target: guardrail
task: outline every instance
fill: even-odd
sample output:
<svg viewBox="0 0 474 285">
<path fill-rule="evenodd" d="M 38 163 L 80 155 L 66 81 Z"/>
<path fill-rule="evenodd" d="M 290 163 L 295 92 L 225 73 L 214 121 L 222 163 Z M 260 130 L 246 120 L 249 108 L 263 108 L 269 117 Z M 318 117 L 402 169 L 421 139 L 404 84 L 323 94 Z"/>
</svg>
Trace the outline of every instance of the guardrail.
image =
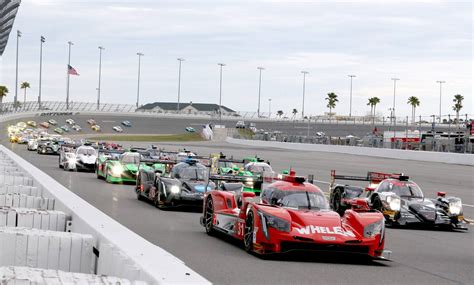
<svg viewBox="0 0 474 285">
<path fill-rule="evenodd" d="M 25 175 L 10 180 L 14 183 L 21 180 L 29 187 L 33 187 L 37 190 L 25 189 L 21 190 L 17 189 L 18 193 L 41 193 L 46 197 L 54 199 L 54 210 L 64 212 L 70 219 L 67 225 L 67 229 L 72 232 L 94 237 L 90 247 L 90 255 L 94 254 L 91 270 L 85 272 L 101 275 L 109 275 L 132 280 L 139 280 L 155 284 L 179 283 L 184 284 L 209 284 L 211 283 L 188 267 L 182 261 L 161 248 L 152 244 L 109 217 L 73 193 L 46 174 L 4 146 L 0 144 L 0 156 L 9 157 L 7 158 L 15 163 L 4 163 L 4 169 L 14 170 L 10 167 L 16 168 L 15 172 L 21 172 Z M 30 218 L 33 226 L 36 212 L 32 211 L 28 217 L 23 217 L 27 224 Z M 62 241 L 61 236 L 54 239 L 59 249 Z M 37 235 L 34 229 L 25 234 L 35 236 Z M 11 223 L 18 222 L 18 219 L 11 219 Z M 55 227 L 59 226 L 56 219 Z M 19 215 L 16 213 L 6 215 Z M 16 235 L 11 233 L 8 237 Z M 22 266 L 28 264 L 16 264 Z"/>
<path fill-rule="evenodd" d="M 406 160 L 410 160 L 432 162 L 438 162 L 452 164 L 468 165 L 473 166 L 474 164 L 474 155 L 470 154 L 449 153 L 425 151 L 399 150 L 395 149 L 372 148 L 348 146 L 315 144 L 296 143 L 269 141 L 261 141 L 237 139 L 228 137 L 225 141 L 234 144 L 258 147 L 269 147 L 294 150 L 303 151 L 326 152 L 366 156 L 389 158 Z"/>
<path fill-rule="evenodd" d="M 23 103 L 19 103 L 17 107 L 11 102 L 0 104 L 0 117 L 12 114 L 25 113 L 32 112 L 36 113 L 41 112 L 45 113 L 52 112 L 76 112 L 111 113 L 142 114 L 157 116 L 182 118 L 183 116 L 187 118 L 202 118 L 219 121 L 219 116 L 216 112 L 198 113 L 190 113 L 171 111 L 151 111 L 137 110 L 136 105 L 126 104 L 115 104 L 103 103 L 99 104 L 91 102 L 70 102 L 69 109 L 65 102 L 57 101 L 44 101 L 40 104 L 36 101 L 28 101 Z M 418 116 L 414 123 L 410 122 L 408 117 L 397 117 L 395 121 L 392 121 L 388 118 L 380 116 L 373 118 L 369 116 L 361 116 L 353 117 L 341 116 L 329 117 L 326 115 L 311 115 L 304 119 L 296 115 L 284 116 L 280 116 L 276 113 L 261 112 L 259 117 L 256 112 L 237 112 L 231 115 L 223 114 L 221 119 L 237 121 L 239 120 L 262 121 L 272 121 L 291 122 L 305 124 L 305 123 L 324 124 L 361 125 L 400 126 L 418 126 L 426 127 L 432 125 L 432 116 Z M 443 115 L 443 119 L 447 119 L 446 123 L 440 124 L 436 121 L 436 125 L 446 127 L 450 125 L 454 125 L 454 115 Z M 464 120 L 473 115 L 463 114 Z"/>
</svg>

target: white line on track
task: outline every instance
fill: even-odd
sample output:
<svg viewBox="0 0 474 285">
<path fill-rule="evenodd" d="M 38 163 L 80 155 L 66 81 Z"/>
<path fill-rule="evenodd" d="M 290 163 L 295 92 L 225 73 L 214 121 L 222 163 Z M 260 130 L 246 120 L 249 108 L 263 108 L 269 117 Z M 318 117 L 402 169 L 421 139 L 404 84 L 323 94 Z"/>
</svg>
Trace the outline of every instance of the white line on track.
<svg viewBox="0 0 474 285">
<path fill-rule="evenodd" d="M 463 205 L 463 206 L 470 207 L 474 208 L 474 205 L 464 204 Z"/>
<path fill-rule="evenodd" d="M 109 120 L 104 120 L 101 122 L 106 123 L 113 123 L 117 121 Z"/>
</svg>

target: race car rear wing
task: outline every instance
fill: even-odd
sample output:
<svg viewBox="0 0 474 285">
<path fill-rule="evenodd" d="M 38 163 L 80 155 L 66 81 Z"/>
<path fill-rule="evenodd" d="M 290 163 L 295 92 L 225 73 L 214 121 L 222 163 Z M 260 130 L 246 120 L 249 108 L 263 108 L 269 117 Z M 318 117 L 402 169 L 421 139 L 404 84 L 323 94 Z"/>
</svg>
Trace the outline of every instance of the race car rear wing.
<svg viewBox="0 0 474 285">
<path fill-rule="evenodd" d="M 336 180 L 340 180 L 361 181 L 368 181 L 374 184 L 378 184 L 379 183 L 383 180 L 390 178 L 392 178 L 400 180 L 407 180 L 410 178 L 409 177 L 401 173 L 393 173 L 371 172 L 367 172 L 367 176 L 356 176 L 342 175 L 338 175 L 336 174 L 336 170 L 331 170 L 331 174 L 330 189 L 332 189 L 334 185 Z"/>
<path fill-rule="evenodd" d="M 250 182 L 261 181 L 262 179 L 255 175 L 256 176 L 247 176 L 229 175 L 210 175 L 209 178 L 209 180 L 217 181 L 232 182 L 242 182 L 242 183 L 246 182 Z"/>
</svg>

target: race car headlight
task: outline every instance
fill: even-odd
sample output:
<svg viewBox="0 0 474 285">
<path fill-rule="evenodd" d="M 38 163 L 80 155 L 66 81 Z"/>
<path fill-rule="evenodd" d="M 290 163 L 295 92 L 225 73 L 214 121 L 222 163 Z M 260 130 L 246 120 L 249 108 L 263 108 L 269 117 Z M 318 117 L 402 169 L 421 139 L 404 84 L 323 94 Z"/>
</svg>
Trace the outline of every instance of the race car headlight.
<svg viewBox="0 0 474 285">
<path fill-rule="evenodd" d="M 290 232 L 290 223 L 287 221 L 269 214 L 258 211 L 258 213 L 260 216 L 262 224 L 262 229 L 264 234 L 267 239 L 269 239 L 269 236 L 268 227 L 271 227 L 280 231 L 286 232 Z"/>
<path fill-rule="evenodd" d="M 123 172 L 123 170 L 122 166 L 118 165 L 115 165 L 113 166 L 111 171 L 113 176 L 121 176 Z"/>
<path fill-rule="evenodd" d="M 170 192 L 173 194 L 178 194 L 180 191 L 180 187 L 177 185 L 171 185 L 170 188 Z"/>
<path fill-rule="evenodd" d="M 385 220 L 383 219 L 378 220 L 380 221 L 375 222 L 364 227 L 364 237 L 369 238 L 367 237 L 372 237 L 378 234 L 381 234 L 383 229 Z"/>
<path fill-rule="evenodd" d="M 462 212 L 462 204 L 461 200 L 457 200 L 455 201 L 451 201 L 449 204 L 449 211 L 450 215 L 456 216 L 461 214 Z"/>
<path fill-rule="evenodd" d="M 393 211 L 400 211 L 401 205 L 401 201 L 399 197 L 395 196 L 388 196 L 386 200 L 388 205 L 389 209 Z"/>
</svg>

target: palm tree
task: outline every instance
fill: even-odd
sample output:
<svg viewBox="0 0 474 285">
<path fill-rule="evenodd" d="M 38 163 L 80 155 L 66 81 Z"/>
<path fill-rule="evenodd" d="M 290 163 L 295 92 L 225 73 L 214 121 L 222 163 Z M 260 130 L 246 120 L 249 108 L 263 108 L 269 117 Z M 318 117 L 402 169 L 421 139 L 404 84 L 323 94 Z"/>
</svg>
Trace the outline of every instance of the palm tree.
<svg viewBox="0 0 474 285">
<path fill-rule="evenodd" d="M 375 112 L 377 103 L 380 103 L 380 99 L 377 97 L 372 97 L 368 99 L 368 101 L 367 105 L 371 106 L 371 114 L 373 123 L 374 125 L 375 120 L 375 116 L 376 112 Z"/>
<path fill-rule="evenodd" d="M 453 102 L 455 103 L 453 107 L 453 109 L 456 113 L 456 126 L 459 127 L 459 113 L 460 111 L 463 107 L 462 102 L 464 99 L 463 95 L 457 94 L 454 96 Z"/>
<path fill-rule="evenodd" d="M 7 96 L 7 94 L 9 91 L 7 87 L 2 85 L 1 87 L 0 85 L 0 112 L 3 108 L 3 98 Z"/>
<path fill-rule="evenodd" d="M 415 124 L 415 118 L 416 106 L 417 108 L 420 104 L 420 100 L 417 97 L 413 96 L 412 96 L 408 98 L 408 102 L 407 103 L 412 106 L 412 124 Z"/>
<path fill-rule="evenodd" d="M 284 114 L 282 110 L 278 110 L 277 112 L 277 116 L 281 119 L 282 115 Z"/>
<path fill-rule="evenodd" d="M 330 93 L 328 93 L 326 98 L 324 99 L 328 101 L 327 106 L 329 109 L 329 115 L 331 118 L 332 114 L 332 109 L 335 108 L 336 104 L 338 101 L 337 96 L 338 98 L 338 95 L 332 92 Z"/>
<path fill-rule="evenodd" d="M 293 117 L 292 119 L 294 119 L 296 115 L 298 112 L 296 108 L 295 107 L 292 111 Z"/>
<path fill-rule="evenodd" d="M 24 106 L 26 106 L 26 96 L 27 88 L 30 88 L 30 86 L 29 82 L 25 81 L 23 83 L 22 81 L 20 88 L 23 89 L 24 89 Z"/>
</svg>

